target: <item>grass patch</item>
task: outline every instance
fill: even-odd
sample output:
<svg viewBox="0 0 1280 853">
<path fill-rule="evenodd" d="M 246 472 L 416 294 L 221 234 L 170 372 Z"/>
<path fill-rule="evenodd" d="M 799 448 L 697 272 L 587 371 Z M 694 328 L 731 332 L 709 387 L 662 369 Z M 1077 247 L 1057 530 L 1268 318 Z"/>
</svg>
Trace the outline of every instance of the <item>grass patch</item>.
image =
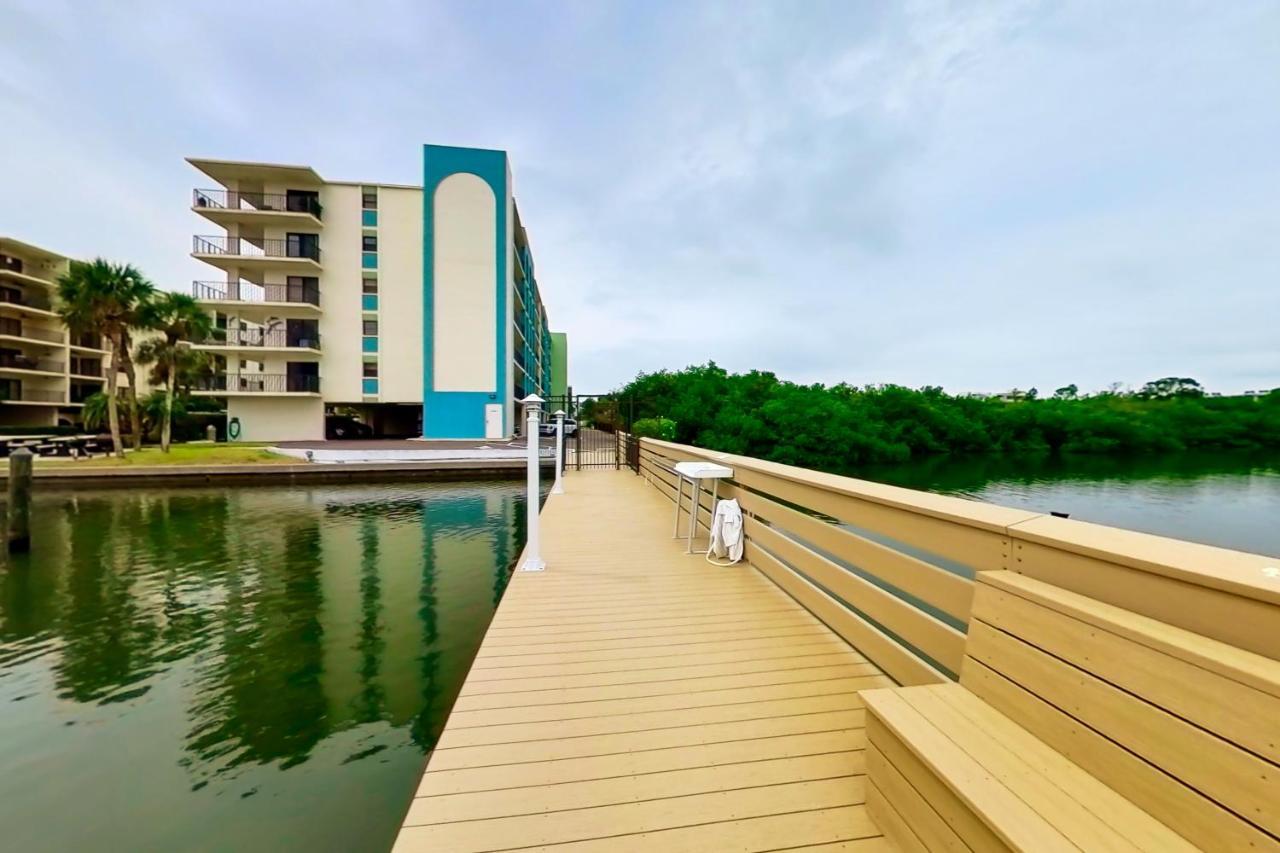
<svg viewBox="0 0 1280 853">
<path fill-rule="evenodd" d="M 173 444 L 169 454 L 163 454 L 158 446 L 145 446 L 139 451 L 127 451 L 124 458 L 96 456 L 87 460 L 50 459 L 38 458 L 34 461 L 37 466 L 67 468 L 103 467 L 183 466 L 255 464 L 297 464 L 300 460 L 268 452 L 265 444 L 221 444 L 194 443 L 190 444 Z"/>
</svg>

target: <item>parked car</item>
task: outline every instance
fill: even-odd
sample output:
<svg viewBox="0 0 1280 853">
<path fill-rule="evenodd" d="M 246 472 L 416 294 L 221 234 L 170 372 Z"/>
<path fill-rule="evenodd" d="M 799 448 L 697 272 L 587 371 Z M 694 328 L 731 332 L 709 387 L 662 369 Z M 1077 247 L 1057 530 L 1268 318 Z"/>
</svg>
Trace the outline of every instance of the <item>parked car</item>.
<svg viewBox="0 0 1280 853">
<path fill-rule="evenodd" d="M 551 420 L 540 423 L 539 430 L 540 435 L 545 436 L 554 436 L 556 433 L 556 424 L 555 420 Z M 576 421 L 570 418 L 564 419 L 564 432 L 565 436 L 571 436 L 575 434 L 577 430 L 577 426 Z"/>
<path fill-rule="evenodd" d="M 331 440 L 354 439 L 368 439 L 374 437 L 373 428 L 349 416 L 339 415 L 328 415 L 325 419 L 325 428 L 326 438 Z"/>
</svg>

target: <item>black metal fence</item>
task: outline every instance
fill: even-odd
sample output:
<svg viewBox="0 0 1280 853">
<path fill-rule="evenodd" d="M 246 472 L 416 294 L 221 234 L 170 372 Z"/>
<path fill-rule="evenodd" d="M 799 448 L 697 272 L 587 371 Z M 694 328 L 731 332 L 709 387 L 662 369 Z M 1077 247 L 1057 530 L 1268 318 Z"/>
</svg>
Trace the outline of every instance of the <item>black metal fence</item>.
<svg viewBox="0 0 1280 853">
<path fill-rule="evenodd" d="M 262 285 L 249 282 L 203 281 L 193 281 L 192 293 L 196 299 L 208 301 L 222 301 L 304 303 L 319 306 L 320 298 L 318 282 L 307 282 L 282 284 L 278 283 L 269 283 Z"/>
<path fill-rule="evenodd" d="M 554 424 L 554 412 L 562 411 L 566 412 L 565 465 L 566 469 L 581 470 L 587 468 L 621 468 L 623 464 L 631 464 L 624 441 L 630 431 L 631 400 L 610 394 L 572 394 L 550 397 L 546 406 L 550 422 Z"/>
<path fill-rule="evenodd" d="M 309 214 L 319 219 L 322 213 L 322 207 L 316 195 L 307 193 L 285 194 L 207 189 L 194 189 L 193 194 L 193 207 L 200 208 L 255 211 L 264 212 L 288 212 Z"/>
<path fill-rule="evenodd" d="M 201 342 L 207 345 L 216 345 L 273 348 L 301 348 L 320 349 L 320 336 L 317 330 L 298 330 L 283 328 L 234 328 L 221 330 L 222 334 L 216 334 Z"/>
<path fill-rule="evenodd" d="M 320 389 L 320 377 L 315 375 L 272 374 L 262 373 L 229 373 L 203 377 L 196 380 L 191 387 L 194 391 L 240 393 L 318 393 Z"/>
<path fill-rule="evenodd" d="M 249 238 L 214 235 L 195 235 L 193 239 L 193 252 L 197 254 L 222 255 L 232 255 L 246 257 L 296 258 L 313 260 L 318 263 L 322 258 L 317 240 Z"/>
</svg>

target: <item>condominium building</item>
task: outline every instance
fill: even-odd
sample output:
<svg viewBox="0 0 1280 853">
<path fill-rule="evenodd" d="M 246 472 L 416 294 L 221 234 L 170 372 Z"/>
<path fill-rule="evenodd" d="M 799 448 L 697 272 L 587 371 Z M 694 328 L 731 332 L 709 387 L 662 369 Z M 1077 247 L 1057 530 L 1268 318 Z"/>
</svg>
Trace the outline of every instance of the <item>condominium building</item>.
<svg viewBox="0 0 1280 853">
<path fill-rule="evenodd" d="M 35 428 L 79 423 L 84 399 L 103 388 L 106 354 L 100 337 L 92 334 L 71 337 L 54 309 L 57 277 L 67 270 L 70 260 L 63 255 L 7 237 L 0 237 L 0 426 L 29 426 Z"/>
<path fill-rule="evenodd" d="M 551 334 L 535 274 L 529 239 L 515 202 L 508 156 L 504 151 L 424 145 L 422 186 L 324 180 L 312 167 L 188 158 L 217 188 L 194 190 L 193 211 L 222 232 L 195 235 L 191 255 L 216 270 L 216 278 L 194 282 L 194 296 L 215 315 L 218 335 L 196 345 L 215 356 L 218 372 L 195 392 L 226 398 L 229 426 L 243 440 L 323 439 L 326 413 L 356 416 L 380 435 L 456 439 L 505 439 L 517 428 L 516 401 L 533 392 L 546 397 L 552 386 Z"/>
</svg>

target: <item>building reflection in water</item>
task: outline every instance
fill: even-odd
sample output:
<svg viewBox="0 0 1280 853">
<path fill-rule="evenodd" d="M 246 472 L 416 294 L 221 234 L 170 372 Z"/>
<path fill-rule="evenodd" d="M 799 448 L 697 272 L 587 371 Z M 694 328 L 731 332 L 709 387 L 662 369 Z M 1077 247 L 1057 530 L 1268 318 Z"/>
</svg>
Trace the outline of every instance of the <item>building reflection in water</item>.
<svg viewBox="0 0 1280 853">
<path fill-rule="evenodd" d="M 324 822 L 314 792 L 321 785 L 344 788 L 352 809 L 386 824 L 366 833 L 384 845 L 472 661 L 522 543 L 523 500 L 517 483 L 100 492 L 41 496 L 36 507 L 33 552 L 0 569 L 0 718 L 15 706 L 24 710 L 0 725 L 0 760 L 13 760 L 96 785 L 120 786 L 120 779 L 95 778 L 95 765 L 69 747 L 76 724 L 94 723 L 93 748 L 130 750 L 138 781 L 112 799 L 118 815 L 104 822 L 107 843 L 113 826 L 137 843 L 127 817 L 164 809 L 170 831 L 184 825 L 203 833 L 212 812 L 227 814 L 206 792 L 252 810 L 250 797 L 270 792 L 285 836 L 305 819 Z M 44 820 L 66 806 L 0 782 L 0 818 L 8 824 Z M 321 846 L 355 843 L 340 831 L 321 837 Z M 359 773 L 358 793 L 341 779 Z M 10 811 L 21 801 L 30 816 Z M 312 767 L 301 776 L 278 772 Z M 175 767 L 186 784 L 173 786 Z"/>
</svg>

